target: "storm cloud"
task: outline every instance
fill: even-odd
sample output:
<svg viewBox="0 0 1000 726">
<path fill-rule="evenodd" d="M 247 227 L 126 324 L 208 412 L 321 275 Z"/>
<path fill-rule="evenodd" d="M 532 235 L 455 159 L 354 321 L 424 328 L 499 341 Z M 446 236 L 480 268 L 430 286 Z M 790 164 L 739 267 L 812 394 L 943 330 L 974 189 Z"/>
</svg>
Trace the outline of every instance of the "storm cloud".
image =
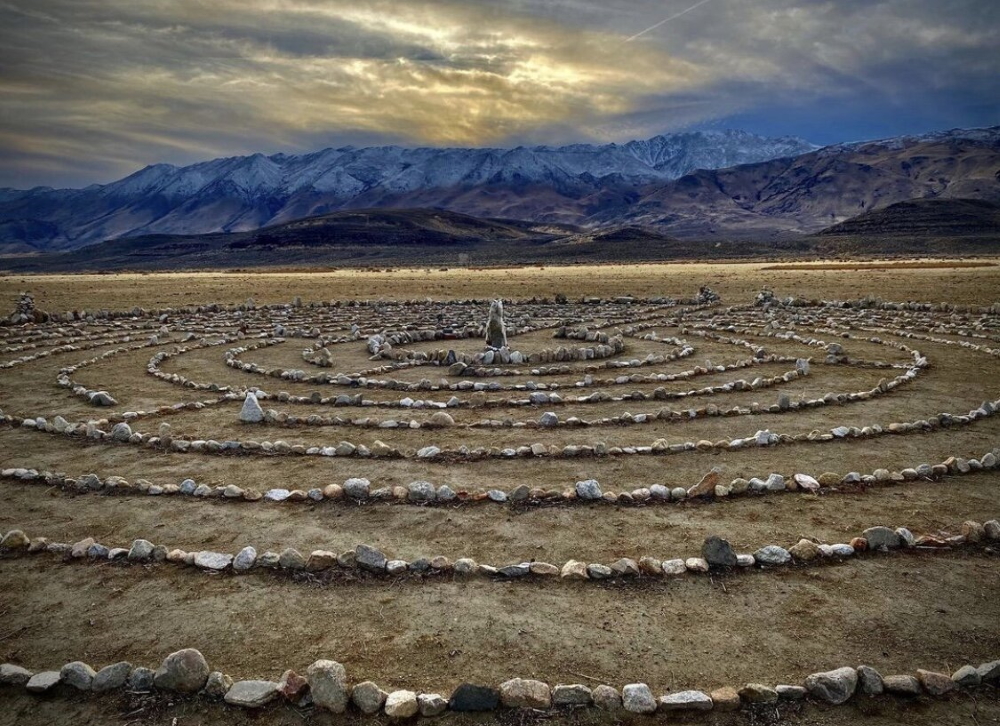
<svg viewBox="0 0 1000 726">
<path fill-rule="evenodd" d="M 19 0 L 0 4 L 0 186 L 73 185 L 110 181 L 153 162 L 188 163 L 206 158 L 255 152 L 299 152 L 349 144 L 461 145 L 468 146 L 619 141 L 694 127 L 731 126 L 769 134 L 796 134 L 820 143 L 1000 122 L 1000 6 L 993 0 L 798 0 L 707 0 L 694 7 L 694 0 L 567 0 L 358 2 L 307 0 L 160 0 Z"/>
</svg>

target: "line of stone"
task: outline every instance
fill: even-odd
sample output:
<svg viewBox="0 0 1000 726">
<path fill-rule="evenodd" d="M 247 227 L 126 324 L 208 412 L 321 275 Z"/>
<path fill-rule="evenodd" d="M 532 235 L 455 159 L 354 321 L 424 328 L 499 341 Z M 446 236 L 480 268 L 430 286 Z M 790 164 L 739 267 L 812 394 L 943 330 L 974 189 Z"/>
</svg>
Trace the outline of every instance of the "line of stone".
<svg viewBox="0 0 1000 726">
<path fill-rule="evenodd" d="M 317 708 L 337 714 L 349 712 L 372 716 L 383 714 L 392 721 L 437 717 L 446 712 L 492 712 L 502 709 L 534 712 L 567 711 L 590 707 L 619 717 L 631 714 L 726 712 L 767 708 L 809 700 L 836 706 L 847 704 L 852 700 L 891 696 L 907 700 L 920 696 L 944 698 L 960 690 L 974 692 L 979 686 L 1000 686 L 1000 660 L 962 667 L 953 674 L 917 669 L 916 674 L 886 675 L 867 665 L 809 674 L 800 684 L 726 686 L 709 691 L 693 690 L 672 691 L 657 698 L 646 683 L 629 683 L 619 689 L 610 685 L 550 684 L 532 679 L 512 678 L 496 686 L 463 682 L 449 696 L 406 689 L 386 692 L 371 680 L 352 684 L 342 663 L 321 658 L 307 667 L 304 676 L 288 668 L 276 682 L 264 679 L 238 681 L 219 671 L 213 671 L 200 651 L 190 648 L 170 653 L 156 670 L 121 661 L 96 670 L 84 661 L 72 661 L 55 670 L 35 672 L 11 663 L 0 664 L 0 686 L 21 687 L 34 694 L 81 693 L 112 695 L 125 688 L 131 693 L 190 694 L 252 710 L 278 705 L 299 709 Z"/>
<path fill-rule="evenodd" d="M 275 571 L 289 575 L 305 573 L 315 576 L 352 580 L 361 574 L 393 578 L 413 576 L 424 582 L 427 575 L 450 576 L 457 578 L 485 577 L 495 581 L 531 578 L 544 582 L 617 581 L 640 576 L 667 580 L 685 575 L 699 575 L 751 568 L 764 571 L 783 566 L 840 562 L 866 552 L 885 552 L 917 549 L 928 552 L 940 552 L 967 545 L 977 545 L 1000 541 L 1000 522 L 994 519 L 983 523 L 970 520 L 962 523 L 960 535 L 941 532 L 916 537 L 905 527 L 872 526 L 848 543 L 825 544 L 806 537 L 787 549 L 771 543 L 751 553 L 736 553 L 728 541 L 713 535 L 704 540 L 700 556 L 667 559 L 645 556 L 636 559 L 623 557 L 607 565 L 572 559 L 560 565 L 534 560 L 501 565 L 483 564 L 465 556 L 453 560 L 445 556 L 423 557 L 410 561 L 391 557 L 373 546 L 362 544 L 341 553 L 328 550 L 314 550 L 307 556 L 290 547 L 279 552 L 267 551 L 259 554 L 253 546 L 245 546 L 235 554 L 212 551 L 189 552 L 142 539 L 134 540 L 129 547 L 109 547 L 89 537 L 74 543 L 50 542 L 46 537 L 29 538 L 22 529 L 10 530 L 0 541 L 0 553 L 12 557 L 49 553 L 68 561 L 77 560 L 93 563 L 149 564 L 165 563 L 217 573 L 226 572 L 241 576 L 251 572 Z"/>
<path fill-rule="evenodd" d="M 648 506 L 719 500 L 740 496 L 798 492 L 807 495 L 840 491 L 841 486 L 853 489 L 861 487 L 890 486 L 913 481 L 939 481 L 948 476 L 958 476 L 996 469 L 1000 460 L 999 447 L 978 458 L 949 457 L 939 464 L 921 464 L 896 471 L 880 468 L 869 474 L 825 472 L 816 477 L 801 472 L 789 476 L 773 472 L 764 477 L 736 478 L 725 484 L 718 470 L 711 470 L 694 485 L 669 487 L 660 483 L 619 492 L 604 490 L 596 479 L 583 480 L 563 490 L 531 488 L 523 484 L 508 491 L 498 489 L 465 491 L 420 480 L 411 482 L 406 486 L 385 486 L 373 488 L 367 478 L 351 477 L 342 483 L 304 489 L 273 488 L 264 492 L 236 485 L 212 486 L 187 477 L 178 484 L 157 484 L 141 477 L 133 482 L 114 474 L 103 479 L 92 472 L 75 478 L 61 473 L 22 467 L 0 469 L 0 478 L 19 483 L 55 487 L 78 494 L 101 493 L 114 495 L 179 496 L 235 502 L 306 503 L 332 502 L 355 506 L 389 502 L 422 506 L 450 506 L 480 503 L 509 504 L 518 507 L 605 503 L 620 506 Z"/>
</svg>

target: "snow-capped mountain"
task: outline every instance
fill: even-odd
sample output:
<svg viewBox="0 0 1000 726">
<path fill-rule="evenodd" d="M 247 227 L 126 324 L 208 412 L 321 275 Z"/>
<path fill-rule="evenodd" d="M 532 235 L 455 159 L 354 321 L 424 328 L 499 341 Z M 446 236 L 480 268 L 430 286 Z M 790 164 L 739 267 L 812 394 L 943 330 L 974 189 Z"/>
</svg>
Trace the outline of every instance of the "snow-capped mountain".
<svg viewBox="0 0 1000 726">
<path fill-rule="evenodd" d="M 395 146 L 327 149 L 306 155 L 265 154 L 217 159 L 182 167 L 155 163 L 117 182 L 74 190 L 62 189 L 0 190 L 0 248 L 11 250 L 75 248 L 107 239 L 156 233 L 189 234 L 246 230 L 345 208 L 380 207 L 442 207 L 477 215 L 553 221 L 578 221 L 594 210 L 586 208 L 604 197 L 616 200 L 645 185 L 673 180 L 696 169 L 715 169 L 803 154 L 818 147 L 796 138 L 768 138 L 740 131 L 669 134 L 622 144 L 518 147 L 514 148 L 406 148 Z"/>
</svg>

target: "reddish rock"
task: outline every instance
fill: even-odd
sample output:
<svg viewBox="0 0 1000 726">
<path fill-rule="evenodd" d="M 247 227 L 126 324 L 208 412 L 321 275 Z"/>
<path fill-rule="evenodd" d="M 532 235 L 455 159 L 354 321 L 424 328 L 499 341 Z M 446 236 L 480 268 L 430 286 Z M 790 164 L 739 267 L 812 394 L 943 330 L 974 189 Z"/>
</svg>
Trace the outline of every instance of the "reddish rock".
<svg viewBox="0 0 1000 726">
<path fill-rule="evenodd" d="M 941 696 L 951 691 L 956 690 L 958 686 L 950 676 L 945 674 L 923 670 L 917 670 L 916 674 L 918 679 L 926 692 L 932 696 Z"/>
<path fill-rule="evenodd" d="M 923 535 L 915 539 L 914 546 L 931 547 L 946 548 L 950 546 L 948 542 L 939 537 L 931 535 Z"/>
<path fill-rule="evenodd" d="M 286 670 L 279 681 L 278 688 L 286 700 L 293 702 L 298 702 L 305 695 L 308 690 L 308 682 L 306 678 L 298 674 L 292 670 Z"/>
<path fill-rule="evenodd" d="M 862 552 L 868 549 L 868 543 L 866 539 L 862 537 L 854 537 L 850 542 L 851 547 L 857 552 Z"/>
<path fill-rule="evenodd" d="M 696 484 L 687 490 L 688 497 L 709 496 L 714 496 L 715 492 L 715 487 L 721 483 L 720 473 L 714 470 L 707 474 Z"/>
</svg>

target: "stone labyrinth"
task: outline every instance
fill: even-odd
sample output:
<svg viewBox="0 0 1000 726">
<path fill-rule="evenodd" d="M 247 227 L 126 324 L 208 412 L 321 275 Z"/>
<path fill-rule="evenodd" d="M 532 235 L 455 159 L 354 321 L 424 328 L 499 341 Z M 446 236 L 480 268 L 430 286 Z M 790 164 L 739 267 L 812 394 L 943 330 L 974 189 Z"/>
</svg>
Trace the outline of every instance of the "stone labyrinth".
<svg viewBox="0 0 1000 726">
<path fill-rule="evenodd" d="M 4 648 L 2 682 L 34 693 L 123 692 L 135 700 L 171 690 L 250 709 L 285 700 L 306 715 L 349 710 L 401 719 L 451 711 L 587 708 L 636 712 L 752 709 L 808 701 L 839 705 L 865 698 L 951 698 L 1000 680 L 998 633 L 961 644 L 961 634 L 996 620 L 1000 374 L 1000 307 L 783 298 L 764 290 L 755 300 L 728 301 L 704 287 L 691 298 L 295 302 L 283 305 L 205 305 L 158 310 L 39 312 L 27 296 L 0 333 L 4 395 L 0 443 L 7 453 L 0 483 L 7 507 L 0 568 L 6 584 L 29 594 L 47 576 L 45 597 L 68 598 L 112 576 L 128 607 L 168 611 L 181 592 L 196 603 L 203 596 L 262 638 L 251 653 L 220 644 L 212 625 L 170 621 L 154 643 L 140 630 L 85 636 L 55 615 L 44 643 L 27 611 Z M 808 625 L 763 627 L 756 618 L 773 597 L 849 598 L 852 587 L 891 599 L 901 575 L 945 571 L 979 581 L 992 608 L 973 606 L 931 645 L 887 619 L 893 654 L 862 630 L 840 646 Z M 731 589 L 756 607 L 714 622 L 715 635 L 668 636 L 677 658 L 704 645 L 725 668 L 674 662 L 622 624 L 647 606 L 680 618 L 692 608 L 724 611 Z M 287 630 L 243 618 L 270 591 L 295 619 L 324 606 L 338 608 L 328 628 Z M 387 592 L 402 619 L 414 614 L 473 621 L 469 629 L 384 620 Z M 580 638 L 570 646 L 553 635 L 564 617 Z M 934 592 L 930 573 L 922 606 L 959 595 Z M 527 615 L 518 637 L 504 631 L 520 609 Z M 871 601 L 856 605 L 875 621 L 886 607 Z M 379 628 L 396 631 L 400 642 L 378 642 Z M 906 648 L 935 660 L 912 664 Z"/>
</svg>

